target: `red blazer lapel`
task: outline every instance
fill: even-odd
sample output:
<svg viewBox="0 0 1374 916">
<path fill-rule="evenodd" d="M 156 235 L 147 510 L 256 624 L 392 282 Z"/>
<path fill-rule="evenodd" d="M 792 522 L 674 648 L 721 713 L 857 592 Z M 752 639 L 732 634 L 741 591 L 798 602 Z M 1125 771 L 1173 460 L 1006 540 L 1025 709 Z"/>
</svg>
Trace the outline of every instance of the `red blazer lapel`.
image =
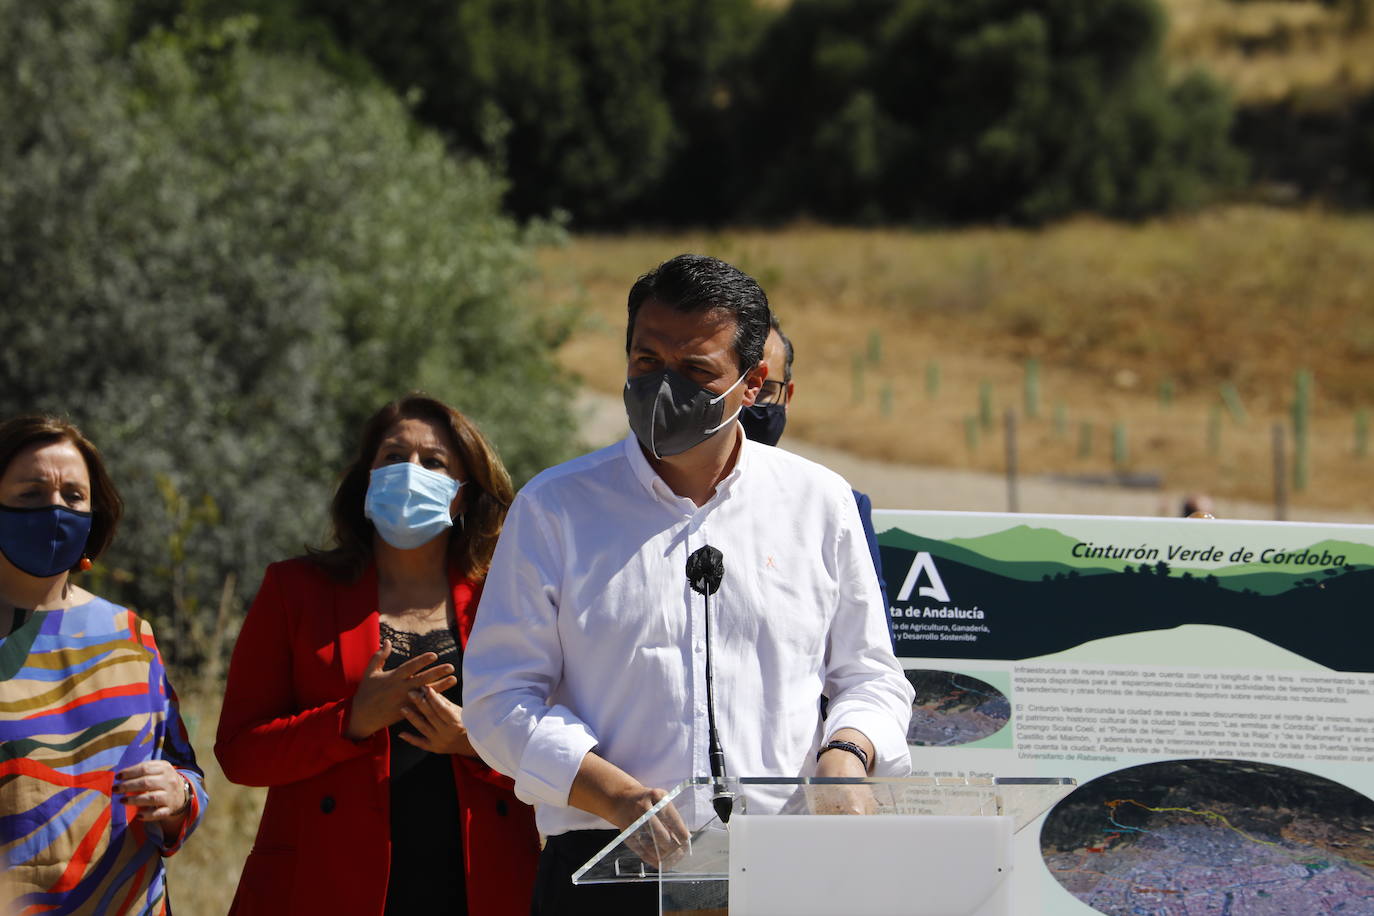
<svg viewBox="0 0 1374 916">
<path fill-rule="evenodd" d="M 369 662 L 380 646 L 376 566 L 370 563 L 357 582 L 336 586 L 334 607 L 340 672 L 343 680 L 343 696 L 352 696 L 365 673 Z M 386 810 L 387 796 L 386 789 L 390 763 L 390 745 L 388 741 L 380 743 L 380 752 L 372 757 L 376 792 L 372 794 L 372 803 L 379 810 Z"/>
<path fill-rule="evenodd" d="M 448 575 L 454 607 L 460 647 L 465 651 L 468 638 L 473 626 L 481 590 L 481 583 L 475 583 L 461 577 L 450 567 Z"/>
<path fill-rule="evenodd" d="M 341 672 L 350 688 L 362 679 L 368 663 L 380 646 L 376 565 L 370 565 L 355 583 L 336 586 L 334 606 Z M 481 587 L 450 571 L 449 579 L 460 643 L 464 650 L 473 625 Z"/>
<path fill-rule="evenodd" d="M 380 646 L 376 566 L 370 564 L 356 582 L 335 587 L 335 618 L 341 672 L 350 695 L 363 677 L 369 662 Z"/>
</svg>

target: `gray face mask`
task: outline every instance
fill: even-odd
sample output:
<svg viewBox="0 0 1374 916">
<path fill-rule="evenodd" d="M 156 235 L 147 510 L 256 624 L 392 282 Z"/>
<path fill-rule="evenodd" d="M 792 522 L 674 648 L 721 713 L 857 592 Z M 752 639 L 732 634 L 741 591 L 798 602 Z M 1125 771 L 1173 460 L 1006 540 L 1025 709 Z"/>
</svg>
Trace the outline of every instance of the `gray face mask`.
<svg viewBox="0 0 1374 916">
<path fill-rule="evenodd" d="M 623 394 L 630 426 L 641 444 L 656 458 L 680 454 L 698 445 L 735 420 L 739 413 L 739 409 L 726 420 L 721 419 L 724 410 L 723 399 L 744 380 L 744 374 L 723 393 L 716 395 L 672 370 L 666 369 L 628 379 Z"/>
</svg>

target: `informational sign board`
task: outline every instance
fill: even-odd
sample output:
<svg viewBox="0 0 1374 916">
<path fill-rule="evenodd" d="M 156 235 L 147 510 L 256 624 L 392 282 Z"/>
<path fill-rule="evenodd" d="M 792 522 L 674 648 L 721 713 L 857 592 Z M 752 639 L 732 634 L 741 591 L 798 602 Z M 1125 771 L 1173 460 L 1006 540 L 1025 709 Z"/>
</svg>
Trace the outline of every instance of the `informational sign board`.
<svg viewBox="0 0 1374 916">
<path fill-rule="evenodd" d="M 908 737 L 916 776 L 1073 776 L 1080 787 L 1017 837 L 1015 878 L 1018 915 L 1374 912 L 1374 527 L 1212 520 L 875 511 L 898 658 L 917 692 Z"/>
</svg>

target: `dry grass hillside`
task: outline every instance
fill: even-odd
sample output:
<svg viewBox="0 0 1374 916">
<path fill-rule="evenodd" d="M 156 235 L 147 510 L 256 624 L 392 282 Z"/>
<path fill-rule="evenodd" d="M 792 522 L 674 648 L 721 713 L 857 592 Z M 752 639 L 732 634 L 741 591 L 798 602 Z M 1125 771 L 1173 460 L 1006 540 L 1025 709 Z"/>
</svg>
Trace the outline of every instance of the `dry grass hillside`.
<svg viewBox="0 0 1374 916">
<path fill-rule="evenodd" d="M 1374 353 L 1374 218 L 1238 206 L 1134 226 L 1083 219 L 1039 230 L 993 228 L 943 232 L 797 227 L 786 231 L 578 238 L 566 247 L 543 251 L 538 295 L 550 308 L 577 307 L 584 318 L 560 353 L 564 366 L 595 390 L 615 395 L 623 380 L 624 296 L 637 274 L 681 250 L 717 254 L 761 280 L 796 346 L 798 391 L 789 434 L 864 456 L 912 464 L 996 470 L 1003 468 L 1002 411 L 1018 410 L 1021 470 L 1031 474 L 1156 476 L 1161 485 L 1256 500 L 1271 496 L 1271 426 L 1289 420 L 1298 369 L 1312 372 L 1308 487 L 1294 496 L 1296 504 L 1362 510 L 1374 508 L 1369 480 L 1374 458 L 1356 453 L 1360 409 L 1374 404 L 1369 362 Z M 1027 361 L 1039 367 L 1034 418 L 1027 415 Z"/>
<path fill-rule="evenodd" d="M 1165 52 L 1175 69 L 1203 66 L 1231 87 L 1241 105 L 1268 104 L 1297 98 L 1313 108 L 1341 107 L 1355 97 L 1374 90 L 1374 2 L 1366 0 L 1161 0 L 1171 22 Z"/>
</svg>

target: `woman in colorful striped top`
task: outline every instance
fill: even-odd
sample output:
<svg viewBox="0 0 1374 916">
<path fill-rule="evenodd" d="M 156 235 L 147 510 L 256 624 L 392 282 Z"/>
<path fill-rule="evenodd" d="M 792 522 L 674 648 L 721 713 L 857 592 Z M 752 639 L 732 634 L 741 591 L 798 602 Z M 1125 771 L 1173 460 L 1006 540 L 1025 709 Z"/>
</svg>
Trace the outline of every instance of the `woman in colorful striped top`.
<svg viewBox="0 0 1374 916">
<path fill-rule="evenodd" d="M 201 777 L 150 627 L 136 615 L 75 585 L 71 574 L 85 570 L 109 546 L 123 506 L 94 446 L 74 426 L 52 417 L 22 417 L 0 423 L 0 859 L 8 870 L 0 894 L 0 912 L 81 914 L 162 914 L 170 912 L 162 859 L 176 851 L 198 823 L 207 802 Z"/>
</svg>

